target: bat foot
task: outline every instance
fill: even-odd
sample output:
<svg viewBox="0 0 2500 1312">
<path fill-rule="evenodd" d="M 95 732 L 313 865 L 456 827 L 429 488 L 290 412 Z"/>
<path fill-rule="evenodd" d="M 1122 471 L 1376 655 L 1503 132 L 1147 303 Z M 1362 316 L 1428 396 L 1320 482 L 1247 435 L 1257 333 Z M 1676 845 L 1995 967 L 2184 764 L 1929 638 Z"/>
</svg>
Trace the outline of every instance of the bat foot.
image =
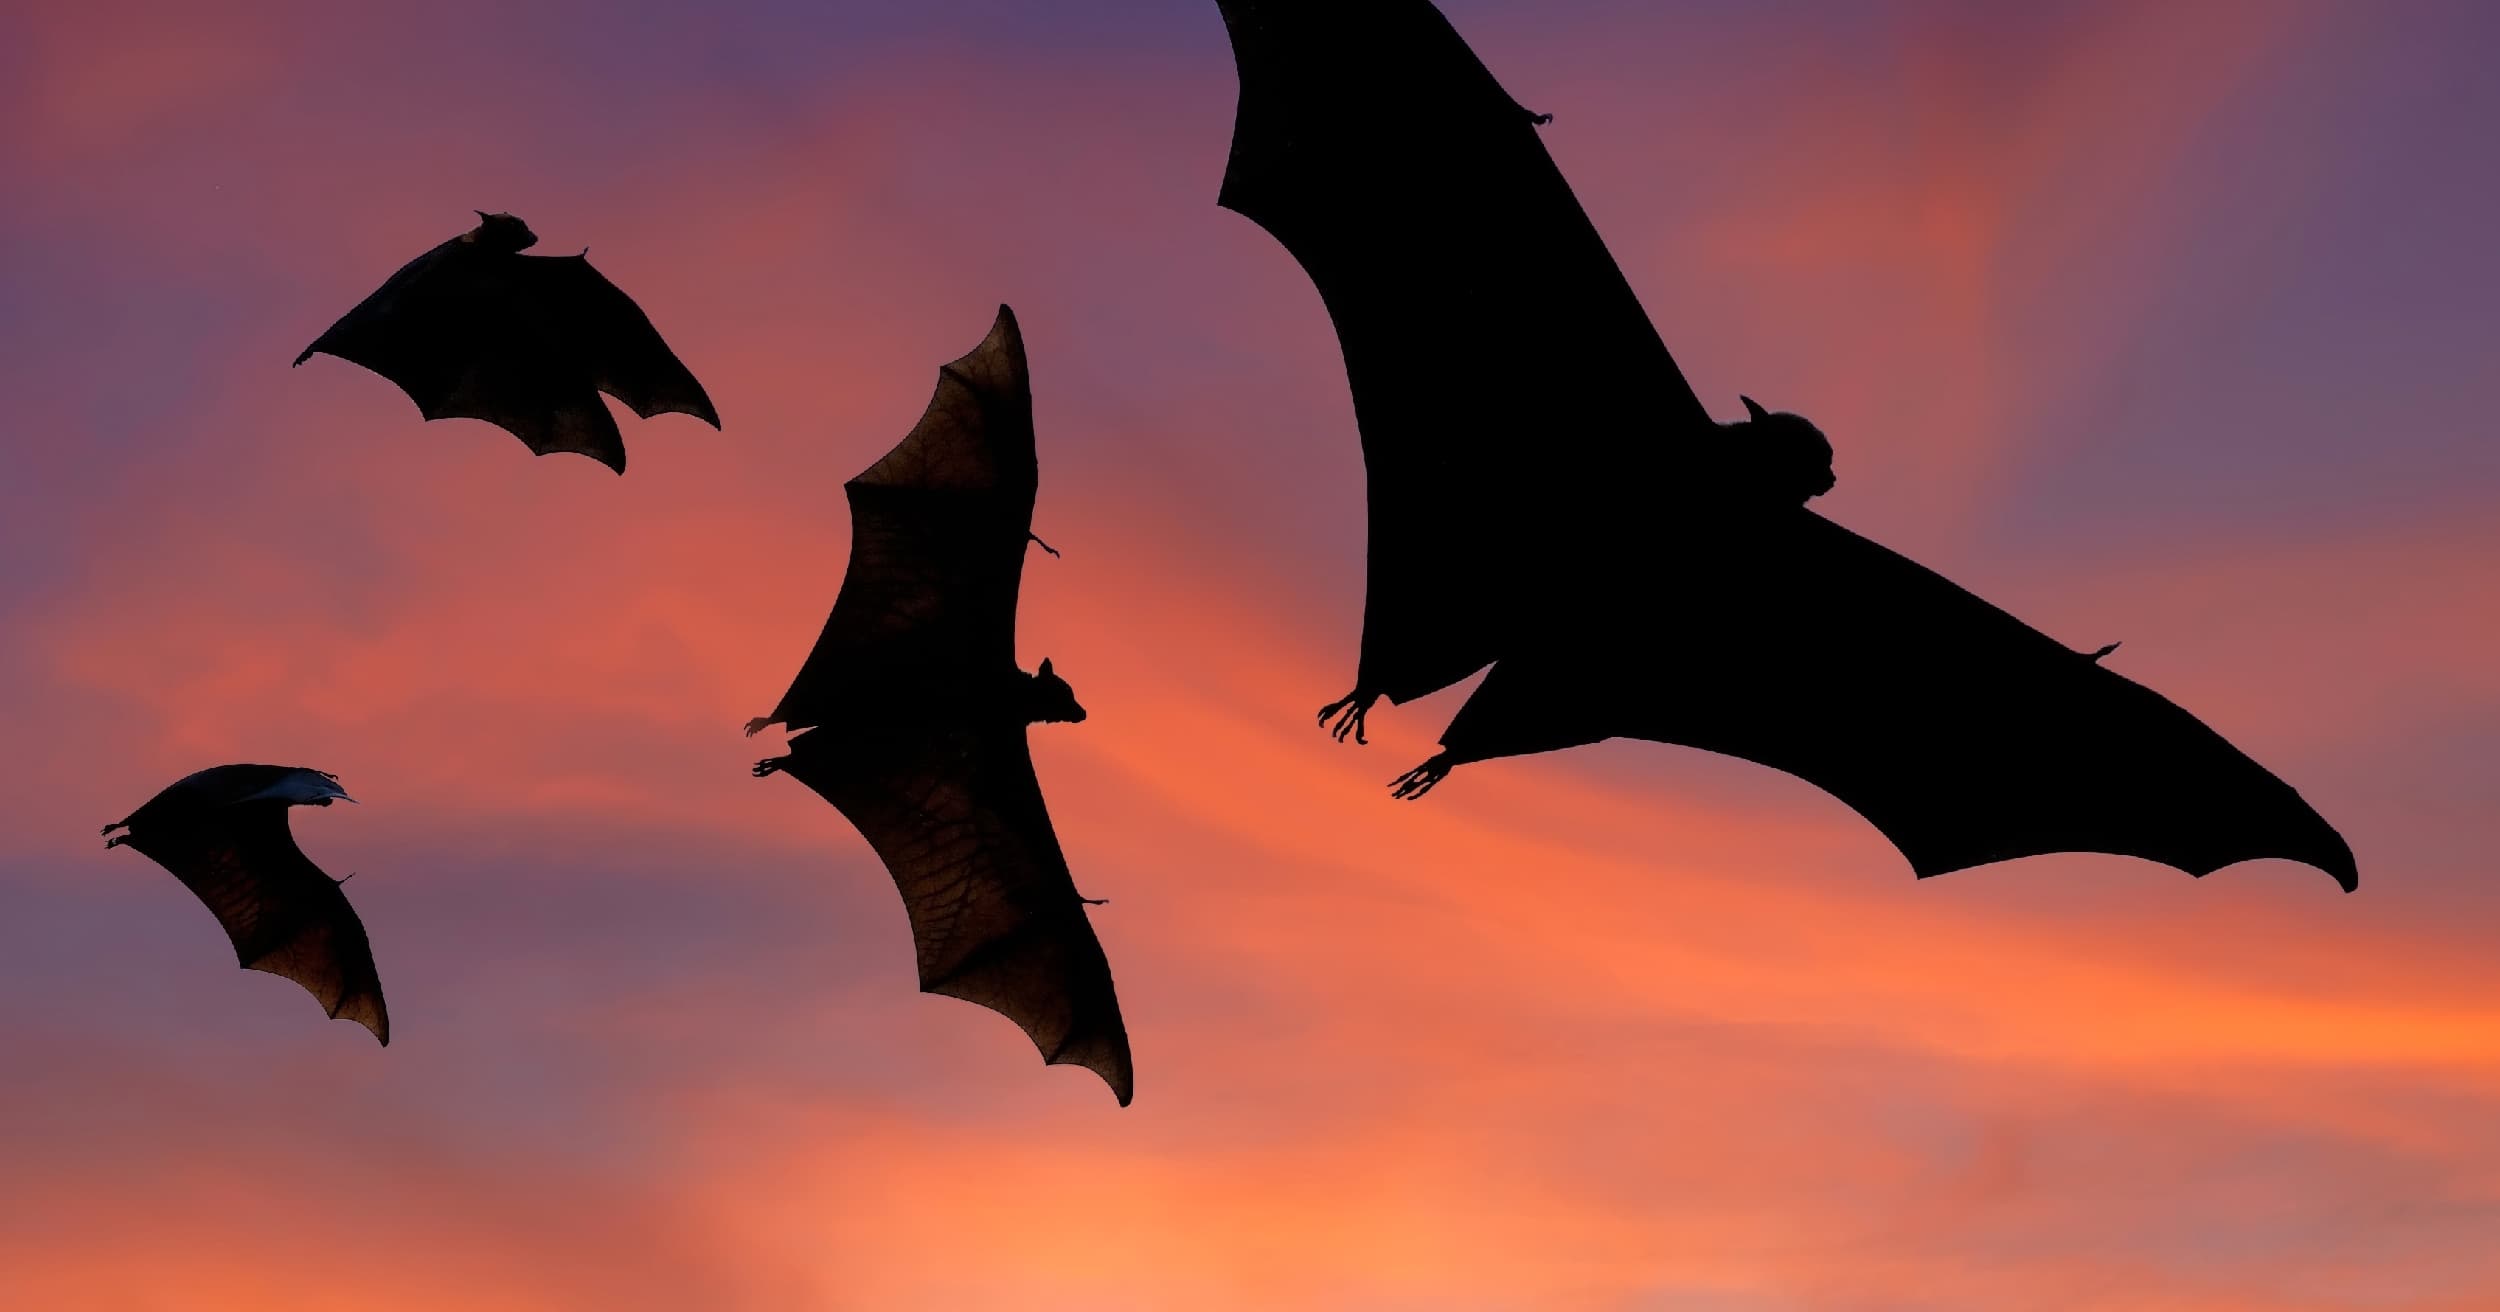
<svg viewBox="0 0 2500 1312">
<path fill-rule="evenodd" d="M 99 831 L 100 835 L 111 835 L 114 830 L 127 827 L 128 821 L 115 822 L 104 827 Z"/>
<path fill-rule="evenodd" d="M 1364 728 L 1368 711 L 1379 695 L 1358 688 L 1344 697 L 1321 708 L 1317 717 L 1320 725 L 1330 731 L 1335 740 L 1343 743 L 1350 735 L 1359 746 L 1367 743 Z M 1331 725 L 1332 716 L 1336 722 Z"/>
<path fill-rule="evenodd" d="M 1414 800 L 1429 792 L 1448 776 L 1455 763 L 1450 760 L 1447 752 L 1436 755 L 1417 767 L 1401 775 L 1390 783 L 1395 799 Z"/>
<path fill-rule="evenodd" d="M 786 756 L 764 759 L 756 763 L 751 770 L 752 777 L 763 778 L 779 772 L 790 758 Z"/>
<path fill-rule="evenodd" d="M 107 851 L 126 844 L 130 841 L 130 837 L 127 833 L 108 838 L 104 845 Z"/>
<path fill-rule="evenodd" d="M 770 716 L 753 718 L 745 724 L 745 735 L 751 737 L 776 722 Z"/>
</svg>

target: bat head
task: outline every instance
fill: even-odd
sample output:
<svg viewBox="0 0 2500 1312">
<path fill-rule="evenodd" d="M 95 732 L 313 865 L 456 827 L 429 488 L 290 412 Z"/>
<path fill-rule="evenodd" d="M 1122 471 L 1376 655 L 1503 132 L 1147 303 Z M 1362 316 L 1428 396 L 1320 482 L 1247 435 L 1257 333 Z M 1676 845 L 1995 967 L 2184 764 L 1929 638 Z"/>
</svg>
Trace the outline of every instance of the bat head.
<svg viewBox="0 0 2500 1312">
<path fill-rule="evenodd" d="M 1055 673 L 1051 661 L 1046 657 L 1028 682 L 1026 714 L 1028 722 L 1056 722 L 1077 723 L 1086 720 L 1087 713 L 1074 696 L 1072 687 Z"/>
<path fill-rule="evenodd" d="M 1750 397 L 1739 397 L 1748 413 L 1739 442 L 1748 478 L 1782 500 L 1793 498 L 1800 503 L 1829 492 L 1837 483 L 1833 470 L 1833 447 L 1825 435 L 1811 422 L 1793 413 L 1767 411 Z"/>
<path fill-rule="evenodd" d="M 482 221 L 466 237 L 468 241 L 504 253 L 520 252 L 536 244 L 538 238 L 523 221 L 508 213 L 488 213 L 484 211 L 474 211 Z"/>
</svg>

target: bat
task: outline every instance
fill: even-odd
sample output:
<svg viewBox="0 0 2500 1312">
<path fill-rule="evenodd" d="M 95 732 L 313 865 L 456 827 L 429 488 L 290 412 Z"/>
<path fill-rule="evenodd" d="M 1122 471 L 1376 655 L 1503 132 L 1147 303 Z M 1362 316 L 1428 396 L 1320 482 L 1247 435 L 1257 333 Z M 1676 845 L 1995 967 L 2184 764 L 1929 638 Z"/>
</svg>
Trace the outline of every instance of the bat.
<svg viewBox="0 0 2500 1312">
<path fill-rule="evenodd" d="M 295 846 L 285 812 L 298 804 L 324 807 L 349 798 L 332 775 L 309 768 L 232 763 L 198 771 L 166 787 L 126 819 L 104 828 L 107 849 L 128 845 L 169 871 L 209 908 L 231 940 L 241 967 L 291 979 L 312 994 L 332 1018 L 360 1022 L 385 1046 L 389 1040 L 389 1020 L 365 929 L 339 886 Z"/>
<path fill-rule="evenodd" d="M 537 455 L 576 451 L 623 474 L 627 459 L 620 430 L 599 394 L 614 396 L 642 418 L 680 412 L 720 429 L 718 413 L 700 383 L 664 342 L 640 307 L 580 256 L 524 256 L 538 237 L 511 214 L 478 212 L 480 224 L 413 259 L 314 341 L 293 361 L 297 367 L 316 353 L 333 355 L 377 373 L 402 388 L 426 419 L 482 419 L 514 434 Z"/>
<path fill-rule="evenodd" d="M 929 407 L 901 443 L 844 486 L 853 521 L 851 559 L 829 617 L 803 666 L 773 712 L 746 725 L 749 736 L 777 722 L 793 731 L 788 754 L 757 763 L 756 777 L 786 772 L 824 798 L 860 831 L 893 876 L 914 932 L 921 991 L 968 1000 L 1015 1020 L 1050 1064 L 1080 1065 L 1101 1075 L 1124 1107 L 1133 1097 L 1132 1057 L 1107 961 L 1074 883 L 1045 806 L 1027 743 L 1029 723 L 1082 723 L 1087 714 L 1047 658 L 1029 675 L 1015 664 L 1015 613 L 1038 482 L 1025 351 L 1013 312 L 1003 304 L 985 341 L 942 369 Z"/>
<path fill-rule="evenodd" d="M 1359 741 L 1374 701 L 1407 702 L 1492 666 L 1441 738 L 1442 752 L 1391 782 L 1397 797 L 1422 797 L 1460 764 L 1633 737 L 1709 750 L 1791 773 L 1831 793 L 1877 826 L 1920 876 L 2066 850 L 2138 856 L 2199 874 L 2244 860 L 2276 856 L 2318 866 L 2349 891 L 2358 885 L 2350 847 L 2295 791 L 2172 702 L 2063 645 L 1941 577 L 1806 508 L 1834 485 L 1831 442 L 1810 421 L 1744 400 L 1746 419 L 1722 425 L 1703 406 L 1537 137 L 1537 126 L 1427 0 L 1218 0 L 1234 50 L 1241 91 L 1220 202 L 1271 232 L 1313 280 L 1338 334 L 1363 445 L 1370 524 L 1362 643 L 1354 691 L 1319 712 L 1338 738 Z"/>
</svg>

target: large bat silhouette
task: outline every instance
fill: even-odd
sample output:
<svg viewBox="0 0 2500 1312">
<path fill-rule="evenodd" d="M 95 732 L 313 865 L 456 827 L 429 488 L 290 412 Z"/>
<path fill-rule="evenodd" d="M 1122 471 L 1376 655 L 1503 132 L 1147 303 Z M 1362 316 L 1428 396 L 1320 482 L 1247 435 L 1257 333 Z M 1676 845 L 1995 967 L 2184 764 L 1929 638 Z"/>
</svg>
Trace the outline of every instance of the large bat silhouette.
<svg viewBox="0 0 2500 1312">
<path fill-rule="evenodd" d="M 1494 664 L 1441 740 L 1445 751 L 1392 783 L 1400 797 L 1422 796 L 1460 763 L 1631 737 L 1701 748 L 1791 772 L 1842 799 L 1895 843 L 1920 877 L 2051 851 L 2129 854 L 2201 874 L 2243 860 L 2274 856 L 2317 865 L 2350 891 L 2358 874 L 2346 842 L 2290 788 L 2176 705 L 2067 648 L 1934 573 L 1803 508 L 1832 486 L 1829 443 L 1808 421 L 1745 401 L 1747 420 L 1725 426 L 1710 419 L 1537 137 L 1536 126 L 1427 0 L 1220 0 L 1242 85 L 1221 203 L 1274 234 L 1315 282 L 1339 335 L 1363 444 L 1371 521 L 1363 637 L 1355 690 L 1319 715 L 1359 741 L 1374 700 L 1411 701 Z"/>
<path fill-rule="evenodd" d="M 538 238 L 519 218 L 479 211 L 479 226 L 413 259 L 306 348 L 293 363 L 299 366 L 316 352 L 338 356 L 392 380 L 417 404 L 424 419 L 475 418 L 503 427 L 540 455 L 561 451 L 584 454 L 623 474 L 627 458 L 619 428 L 598 394 L 613 395 L 646 420 L 663 413 L 689 414 L 718 429 L 721 422 L 706 392 L 630 297 L 590 266 L 585 255 L 547 257 L 522 255 Z"/>
<path fill-rule="evenodd" d="M 241 967 L 279 975 L 300 984 L 320 1002 L 330 1017 L 363 1023 L 384 1046 L 389 1042 L 389 1021 L 365 929 L 338 885 L 303 854 L 293 841 L 286 817 L 287 807 L 351 801 L 332 775 L 308 768 L 232 763 L 199 771 L 166 787 L 126 819 L 105 827 L 107 849 L 127 844 L 169 871 L 208 907 L 232 941 Z"/>
<path fill-rule="evenodd" d="M 1085 712 L 1047 658 L 1031 676 L 1015 664 L 1015 612 L 1038 483 L 1029 386 L 1019 328 L 1004 304 L 986 340 L 942 369 L 928 410 L 897 447 L 844 486 L 853 520 L 851 560 L 828 620 L 804 665 L 772 713 L 747 724 L 749 735 L 777 722 L 795 731 L 788 754 L 757 763 L 754 774 L 789 773 L 834 805 L 867 839 L 895 880 L 914 932 L 921 990 L 971 1001 L 1015 1020 L 1049 1062 L 1095 1070 L 1125 1107 L 1134 1094 L 1131 1055 L 1109 968 L 1048 817 L 1026 740 L 1029 723 L 1083 721 Z"/>
</svg>

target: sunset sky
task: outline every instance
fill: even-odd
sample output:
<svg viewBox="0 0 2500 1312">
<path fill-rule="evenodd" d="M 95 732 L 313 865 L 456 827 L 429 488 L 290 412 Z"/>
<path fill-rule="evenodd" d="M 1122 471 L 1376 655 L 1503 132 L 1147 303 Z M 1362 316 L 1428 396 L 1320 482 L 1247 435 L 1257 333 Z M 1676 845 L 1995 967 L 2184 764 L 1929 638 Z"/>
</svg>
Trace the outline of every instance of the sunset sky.
<svg viewBox="0 0 2500 1312">
<path fill-rule="evenodd" d="M 1741 392 L 1817 420 L 1839 450 L 1827 515 L 1926 563 L 2188 707 L 2302 791 L 2352 841 L 2362 887 L 2270 860 L 2204 878 L 2113 856 L 2043 858 L 1921 881 L 1867 823 L 1797 779 L 1643 742 L 1471 766 L 1420 804 L 1391 802 L 1383 784 L 1427 755 L 1465 689 L 1373 714 L 1369 747 L 1329 742 L 1312 713 L 1351 683 L 1361 611 L 1364 475 L 1337 343 L 1311 283 L 1268 233 L 1216 205 L 1238 84 L 1213 0 L 921 0 L 209 5 L 9 2 L 0 29 L 0 1307 L 140 1310 L 965 1309 L 1684 1312 L 2464 1312 L 2500 1305 L 2500 322 L 2500 7 L 2464 0 L 1907 4 L 1442 0 L 1454 23 L 1523 105 L 1707 404 L 1733 419 Z M 840 485 L 897 440 L 1004 301 L 1024 326 L 1043 471 L 1019 656 L 1054 659 L 1092 716 L 1031 735 L 1058 830 L 1113 966 L 1136 1054 L 1133 1108 L 978 1007 L 918 993 L 900 901 L 858 833 L 799 785 L 746 773 L 778 740 L 738 732 L 774 704 L 826 616 L 849 545 Z M 427 424 L 386 380 L 301 346 L 474 209 L 509 210 L 633 294 L 716 399 L 725 425 L 626 419 L 627 476 L 465 420 Z M 389 1049 L 234 956 L 210 915 L 162 869 L 95 836 L 178 775 L 229 760 L 333 770 L 362 805 L 294 812 L 294 831 L 368 924 L 395 1026 Z"/>
</svg>

